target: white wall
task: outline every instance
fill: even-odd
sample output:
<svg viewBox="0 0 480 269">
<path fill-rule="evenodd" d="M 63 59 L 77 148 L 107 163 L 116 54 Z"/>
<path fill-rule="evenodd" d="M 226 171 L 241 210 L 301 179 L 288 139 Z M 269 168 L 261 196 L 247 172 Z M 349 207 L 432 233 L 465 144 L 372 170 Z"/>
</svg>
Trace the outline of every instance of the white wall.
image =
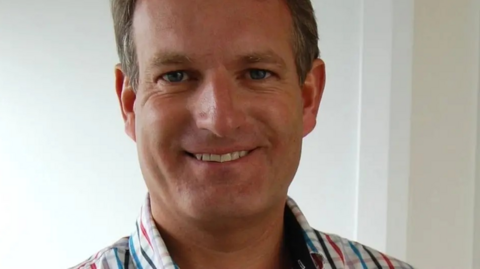
<svg viewBox="0 0 480 269">
<path fill-rule="evenodd" d="M 137 164 L 136 152 L 134 146 L 123 133 L 123 126 L 113 87 L 113 67 L 117 60 L 108 5 L 108 1 L 67 1 L 63 0 L 35 1 L 0 1 L 0 216 L 0 269 L 35 268 L 65 268 L 85 259 L 95 251 L 112 243 L 132 230 L 140 206 L 143 201 L 145 191 Z"/>
<path fill-rule="evenodd" d="M 480 268 L 480 75 L 479 73 L 477 83 L 478 92 L 477 101 L 477 128 L 476 167 L 475 196 L 474 218 L 473 257 L 473 268 Z M 477 45 L 478 69 L 480 72 L 480 14 L 475 18 L 477 19 L 478 28 L 477 29 L 478 36 Z M 480 0 L 476 0 L 476 9 L 480 13 L 480 5 Z"/>
<path fill-rule="evenodd" d="M 479 15 L 478 2 L 471 0 L 424 0 L 415 2 L 415 26 L 412 105 L 411 159 L 409 225 L 409 232 L 407 254 L 408 259 L 419 268 L 430 269 L 473 268 L 473 258 L 480 255 L 473 252 L 475 180 L 475 159 L 478 136 L 477 131 L 479 64 Z"/>
<path fill-rule="evenodd" d="M 134 144 L 125 136 L 113 86 L 113 67 L 117 60 L 108 1 L 88 0 L 81 1 L 51 0 L 45 1 L 21 0 L 11 1 L 1 0 L 0 5 L 0 213 L 2 217 L 0 224 L 0 268 L 16 269 L 23 268 L 65 268 L 73 265 L 132 231 L 136 217 L 146 191 L 139 171 Z M 328 83 L 317 129 L 306 141 L 301 166 L 291 192 L 314 226 L 322 230 L 353 238 L 355 232 L 356 182 L 360 60 L 360 3 L 356 0 L 315 1 L 321 32 L 321 49 L 328 68 Z M 28 259 L 23 255 L 28 248 Z"/>
<path fill-rule="evenodd" d="M 478 178 L 475 192 L 475 164 L 480 134 L 477 130 L 477 115 L 480 111 L 479 94 L 479 51 L 480 1 L 475 0 L 415 1 L 387 1 L 363 0 L 361 80 L 359 136 L 357 227 L 357 239 L 407 261 L 419 268 L 431 269 L 456 268 L 463 269 L 480 268 L 480 213 L 480 184 Z M 477 230 L 474 234 L 474 218 Z"/>
<path fill-rule="evenodd" d="M 401 259 L 406 259 L 406 241 L 408 206 L 409 149 L 411 98 L 411 74 L 413 31 L 413 0 L 400 1 L 390 0 L 381 1 L 371 0 L 364 0 L 362 7 L 362 52 L 361 91 L 359 135 L 358 183 L 357 225 L 357 239 L 361 242 L 386 252 Z"/>
<path fill-rule="evenodd" d="M 474 220 L 474 235 L 473 240 L 474 244 L 473 249 L 473 268 L 480 268 L 480 76 L 479 74 L 477 85 L 478 89 L 477 106 L 477 136 L 476 159 L 476 170 L 475 193 Z M 478 29 L 478 49 L 477 53 L 480 52 L 480 27 Z M 477 0 L 477 8 L 480 13 L 480 0 Z M 480 69 L 480 53 L 477 55 L 478 59 L 479 71 Z M 480 15 L 477 19 L 478 21 L 478 25 L 480 26 Z"/>
</svg>

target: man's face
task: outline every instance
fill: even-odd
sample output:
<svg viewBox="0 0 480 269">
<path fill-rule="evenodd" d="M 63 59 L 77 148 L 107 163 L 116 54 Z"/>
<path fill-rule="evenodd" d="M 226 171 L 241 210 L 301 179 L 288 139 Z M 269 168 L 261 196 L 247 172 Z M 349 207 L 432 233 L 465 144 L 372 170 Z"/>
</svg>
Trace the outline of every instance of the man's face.
<svg viewBox="0 0 480 269">
<path fill-rule="evenodd" d="M 323 65 L 320 72 L 309 76 L 304 86 L 299 85 L 292 46 L 292 21 L 287 5 L 281 0 L 144 0 L 137 3 L 134 22 L 134 36 L 139 68 L 139 84 L 136 96 L 132 97 L 131 90 L 118 91 L 123 104 L 127 133 L 136 140 L 142 171 L 152 199 L 157 204 L 193 218 L 217 217 L 224 216 L 241 217 L 262 213 L 285 201 L 287 190 L 297 169 L 300 157 L 302 138 L 313 129 L 323 86 Z"/>
</svg>

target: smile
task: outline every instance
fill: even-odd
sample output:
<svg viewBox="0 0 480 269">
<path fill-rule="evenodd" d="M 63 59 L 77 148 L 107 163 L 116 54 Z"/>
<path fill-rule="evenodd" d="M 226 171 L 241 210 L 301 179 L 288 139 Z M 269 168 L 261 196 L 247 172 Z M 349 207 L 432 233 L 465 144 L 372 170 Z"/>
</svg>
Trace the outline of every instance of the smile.
<svg viewBox="0 0 480 269">
<path fill-rule="evenodd" d="M 238 152 L 234 152 L 220 155 L 216 154 L 194 154 L 197 160 L 207 162 L 219 162 L 221 163 L 233 161 L 237 160 L 246 156 L 249 154 L 249 151 L 236 151 Z"/>
</svg>

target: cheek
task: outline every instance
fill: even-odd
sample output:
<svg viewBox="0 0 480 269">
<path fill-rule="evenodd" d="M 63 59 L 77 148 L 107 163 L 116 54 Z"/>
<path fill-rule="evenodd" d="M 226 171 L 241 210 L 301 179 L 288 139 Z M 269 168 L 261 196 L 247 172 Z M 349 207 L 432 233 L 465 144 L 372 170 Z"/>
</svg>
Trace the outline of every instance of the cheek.
<svg viewBox="0 0 480 269">
<path fill-rule="evenodd" d="M 180 105 L 182 103 L 172 98 L 151 97 L 143 106 L 137 115 L 137 139 L 144 150 L 151 152 L 152 155 L 163 155 L 172 154 L 172 150 L 179 149 L 178 140 L 182 133 L 182 128 L 188 123 L 189 113 L 185 108 Z"/>
<path fill-rule="evenodd" d="M 275 140 L 272 143 L 282 146 L 287 145 L 293 140 L 297 140 L 302 134 L 302 107 L 301 100 L 295 95 L 284 95 L 277 98 L 269 98 L 265 100 L 260 100 L 258 108 L 258 116 L 262 122 L 262 125 L 267 126 L 270 139 Z"/>
<path fill-rule="evenodd" d="M 302 143 L 303 128 L 302 119 L 302 104 L 300 98 L 292 94 L 286 95 L 264 98 L 256 108 L 255 118 L 258 122 L 260 132 L 264 135 L 268 141 L 268 145 L 266 149 L 266 156 L 268 165 L 272 170 L 270 171 L 274 178 L 281 179 L 280 182 L 288 183 L 293 177 L 298 166 Z"/>
</svg>

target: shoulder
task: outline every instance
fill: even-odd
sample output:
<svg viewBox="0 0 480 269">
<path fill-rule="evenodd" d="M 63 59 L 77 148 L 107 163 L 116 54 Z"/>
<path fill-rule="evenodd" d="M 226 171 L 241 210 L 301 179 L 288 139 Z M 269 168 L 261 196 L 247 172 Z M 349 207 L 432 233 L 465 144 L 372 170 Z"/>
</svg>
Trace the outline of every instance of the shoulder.
<svg viewBox="0 0 480 269">
<path fill-rule="evenodd" d="M 413 269 L 414 267 L 404 262 L 359 243 L 341 237 L 337 235 L 324 233 L 315 230 L 315 233 L 319 241 L 326 259 L 325 263 L 329 263 L 334 268 L 342 265 L 346 268 L 374 268 L 397 269 Z"/>
<path fill-rule="evenodd" d="M 132 260 L 130 256 L 129 245 L 129 237 L 125 237 L 118 241 L 114 244 L 100 251 L 83 262 L 75 266 L 69 269 L 110 269 L 131 268 L 135 268 Z"/>
</svg>

